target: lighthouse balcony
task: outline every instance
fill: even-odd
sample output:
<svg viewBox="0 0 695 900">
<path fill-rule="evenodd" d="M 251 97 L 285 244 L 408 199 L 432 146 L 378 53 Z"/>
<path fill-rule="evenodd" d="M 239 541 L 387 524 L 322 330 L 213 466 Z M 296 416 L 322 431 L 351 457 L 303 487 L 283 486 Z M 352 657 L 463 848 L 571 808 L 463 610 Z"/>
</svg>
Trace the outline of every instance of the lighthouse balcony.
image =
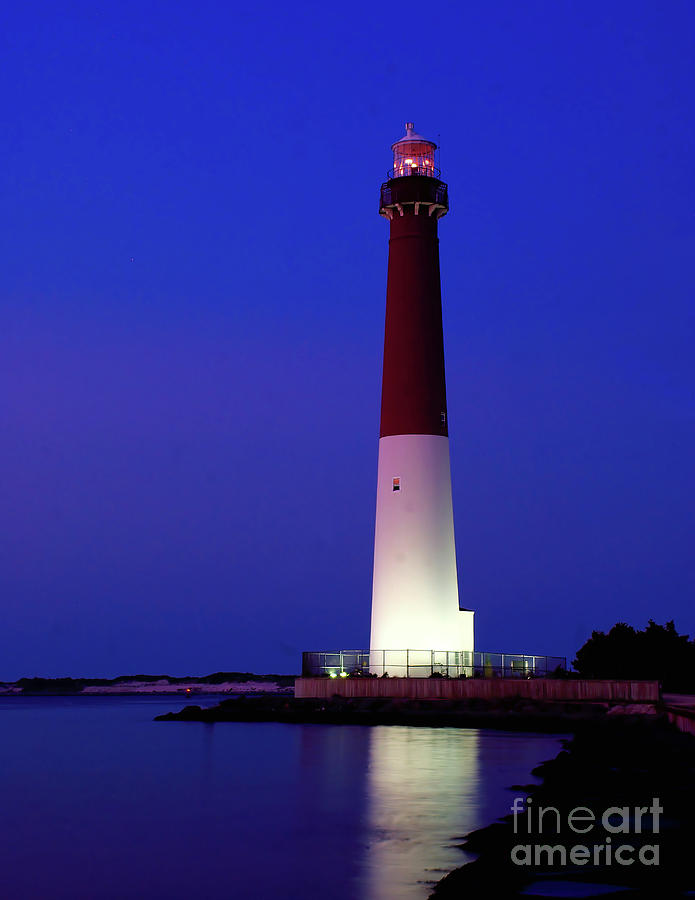
<svg viewBox="0 0 695 900">
<path fill-rule="evenodd" d="M 440 217 L 446 214 L 449 208 L 447 184 L 428 174 L 422 173 L 396 177 L 391 176 L 389 180 L 381 185 L 379 214 L 390 219 L 395 215 L 403 215 L 405 207 L 411 213 Z"/>
</svg>

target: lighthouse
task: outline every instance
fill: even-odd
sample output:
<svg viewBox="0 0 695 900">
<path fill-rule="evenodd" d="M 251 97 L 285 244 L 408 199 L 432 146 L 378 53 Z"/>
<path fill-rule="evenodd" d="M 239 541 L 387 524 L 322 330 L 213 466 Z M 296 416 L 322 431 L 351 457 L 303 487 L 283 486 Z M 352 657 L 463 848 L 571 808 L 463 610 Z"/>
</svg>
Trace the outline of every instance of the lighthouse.
<svg viewBox="0 0 695 900">
<path fill-rule="evenodd" d="M 392 145 L 394 164 L 381 188 L 379 214 L 388 220 L 390 231 L 377 488 L 370 650 L 371 670 L 399 674 L 429 674 L 436 663 L 440 671 L 453 673 L 471 662 L 473 647 L 473 611 L 460 608 L 454 535 L 443 338 L 438 236 L 438 221 L 449 211 L 448 189 L 435 165 L 435 144 L 415 132 L 413 123 L 406 123 L 406 135 Z"/>
</svg>

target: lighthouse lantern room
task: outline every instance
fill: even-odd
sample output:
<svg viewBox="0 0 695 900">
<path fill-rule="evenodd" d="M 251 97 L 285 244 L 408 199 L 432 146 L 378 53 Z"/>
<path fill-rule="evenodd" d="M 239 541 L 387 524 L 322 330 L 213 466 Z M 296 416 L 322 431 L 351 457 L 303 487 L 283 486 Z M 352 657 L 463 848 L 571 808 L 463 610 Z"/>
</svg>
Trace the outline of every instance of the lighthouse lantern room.
<svg viewBox="0 0 695 900">
<path fill-rule="evenodd" d="M 406 135 L 393 144 L 392 148 L 394 156 L 393 173 L 391 177 L 401 177 L 416 174 L 438 177 L 439 172 L 435 167 L 435 156 L 436 144 L 414 132 L 414 123 L 406 123 Z"/>
</svg>

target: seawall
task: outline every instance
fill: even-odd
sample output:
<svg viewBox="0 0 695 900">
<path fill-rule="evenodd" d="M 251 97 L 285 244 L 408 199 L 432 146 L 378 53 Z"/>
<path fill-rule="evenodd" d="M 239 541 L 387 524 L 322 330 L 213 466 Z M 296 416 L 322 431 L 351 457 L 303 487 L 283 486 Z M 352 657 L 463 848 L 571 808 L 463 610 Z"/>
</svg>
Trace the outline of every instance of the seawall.
<svg viewBox="0 0 695 900">
<path fill-rule="evenodd" d="M 657 703 L 660 698 L 658 681 L 534 679 L 472 679 L 420 678 L 372 678 L 368 677 L 324 678 L 300 677 L 295 680 L 295 698 L 329 699 L 335 696 L 350 698 L 456 699 L 474 699 L 495 700 L 515 697 L 546 701 Z"/>
</svg>

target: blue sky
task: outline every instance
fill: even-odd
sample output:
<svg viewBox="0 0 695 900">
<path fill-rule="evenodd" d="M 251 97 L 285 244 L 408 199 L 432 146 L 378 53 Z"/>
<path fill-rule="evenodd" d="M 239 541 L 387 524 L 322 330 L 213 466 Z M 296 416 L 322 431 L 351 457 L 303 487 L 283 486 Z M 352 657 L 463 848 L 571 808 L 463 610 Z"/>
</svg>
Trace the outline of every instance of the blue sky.
<svg viewBox="0 0 695 900">
<path fill-rule="evenodd" d="M 693 305 L 695 241 L 692 96 L 694 7 L 689 2 L 387 4 L 55 3 L 28 2 L 4 11 L 0 39 L 3 144 L 0 306 L 0 677 L 226 670 L 296 671 L 301 649 L 364 646 L 368 640 L 388 227 L 377 214 L 378 191 L 406 119 L 441 144 L 441 165 L 452 207 L 440 228 L 448 393 L 458 559 L 463 603 L 475 609 L 479 648 L 571 655 L 594 628 L 674 618 L 679 630 L 693 633 L 694 420 Z"/>
</svg>

